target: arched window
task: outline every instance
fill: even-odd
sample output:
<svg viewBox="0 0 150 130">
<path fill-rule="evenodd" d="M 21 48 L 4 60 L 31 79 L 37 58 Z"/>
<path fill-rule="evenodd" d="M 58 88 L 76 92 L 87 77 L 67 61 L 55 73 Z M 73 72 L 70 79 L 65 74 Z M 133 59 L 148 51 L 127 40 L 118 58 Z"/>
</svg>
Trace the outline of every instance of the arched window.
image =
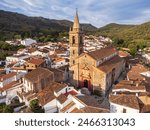
<svg viewBox="0 0 150 130">
<path fill-rule="evenodd" d="M 73 36 L 72 39 L 72 44 L 75 44 L 75 36 Z"/>
</svg>

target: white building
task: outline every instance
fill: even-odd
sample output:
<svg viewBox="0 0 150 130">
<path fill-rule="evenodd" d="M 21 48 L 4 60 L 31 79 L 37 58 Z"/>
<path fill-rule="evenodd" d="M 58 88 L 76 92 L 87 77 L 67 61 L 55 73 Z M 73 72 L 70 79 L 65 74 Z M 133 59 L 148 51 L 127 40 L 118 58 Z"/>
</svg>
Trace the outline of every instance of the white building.
<svg viewBox="0 0 150 130">
<path fill-rule="evenodd" d="M 4 88 L 2 87 L 14 81 L 17 81 L 17 73 L 16 72 L 12 72 L 8 74 L 1 74 L 0 77 L 0 88 Z"/>
<path fill-rule="evenodd" d="M 140 108 L 139 101 L 138 97 L 130 95 L 112 95 L 109 97 L 110 103 L 110 112 L 113 113 L 138 113 L 140 112 Z"/>
<path fill-rule="evenodd" d="M 18 54 L 20 55 L 7 56 L 6 59 L 6 64 L 8 65 L 9 64 L 18 62 L 30 57 L 29 55 L 23 54 Z"/>
<path fill-rule="evenodd" d="M 0 88 L 0 96 L 1 100 L 0 98 L 0 103 L 3 103 L 10 104 L 13 98 L 14 99 L 16 96 L 17 98 L 17 92 L 20 91 L 22 84 L 21 83 L 17 81 L 14 81 L 6 85 L 2 88 Z"/>
<path fill-rule="evenodd" d="M 36 40 L 30 39 L 32 38 L 28 38 L 23 40 L 22 39 L 21 44 L 25 46 L 29 46 L 34 43 L 37 43 Z"/>
<path fill-rule="evenodd" d="M 50 53 L 49 54 L 49 50 L 44 49 L 42 50 L 37 50 L 31 53 L 31 55 L 36 56 L 48 57 Z"/>
<path fill-rule="evenodd" d="M 66 62 L 65 58 L 58 58 L 54 60 L 51 65 L 52 68 L 57 68 L 68 65 L 68 62 Z"/>
</svg>

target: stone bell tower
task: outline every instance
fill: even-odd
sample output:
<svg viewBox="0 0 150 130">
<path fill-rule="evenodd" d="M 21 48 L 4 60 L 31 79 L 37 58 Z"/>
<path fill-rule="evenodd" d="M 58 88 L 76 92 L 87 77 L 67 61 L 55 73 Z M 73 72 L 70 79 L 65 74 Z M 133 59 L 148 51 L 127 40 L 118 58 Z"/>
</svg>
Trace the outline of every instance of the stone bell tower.
<svg viewBox="0 0 150 130">
<path fill-rule="evenodd" d="M 76 13 L 73 26 L 74 27 L 70 28 L 69 36 L 70 52 L 70 67 L 78 63 L 78 59 L 79 55 L 83 52 L 83 35 L 82 31 L 80 27 L 78 13 L 76 10 Z"/>
</svg>

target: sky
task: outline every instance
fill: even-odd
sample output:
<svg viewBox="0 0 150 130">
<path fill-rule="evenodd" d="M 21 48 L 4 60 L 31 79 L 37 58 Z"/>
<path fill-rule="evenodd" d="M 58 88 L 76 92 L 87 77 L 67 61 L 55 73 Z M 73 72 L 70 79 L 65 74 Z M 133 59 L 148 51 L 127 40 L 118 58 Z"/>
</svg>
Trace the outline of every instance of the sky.
<svg viewBox="0 0 150 130">
<path fill-rule="evenodd" d="M 145 22 L 150 21 L 150 0 L 0 0 L 0 10 L 4 10 L 9 11 L 16 12 L 27 15 L 28 16 L 39 16 L 51 19 L 64 19 L 72 21 L 74 20 L 74 17 L 75 13 L 77 7 L 80 21 L 80 23 L 90 23 L 95 26 L 97 27 L 101 27 L 105 25 L 110 23 L 129 24 L 140 24 Z"/>
</svg>

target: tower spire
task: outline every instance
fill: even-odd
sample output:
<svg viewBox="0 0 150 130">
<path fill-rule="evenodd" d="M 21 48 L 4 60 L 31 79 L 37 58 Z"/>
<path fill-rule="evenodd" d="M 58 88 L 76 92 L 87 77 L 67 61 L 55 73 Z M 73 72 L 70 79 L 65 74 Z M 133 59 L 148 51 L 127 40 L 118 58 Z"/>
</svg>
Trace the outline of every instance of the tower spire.
<svg viewBox="0 0 150 130">
<path fill-rule="evenodd" d="M 73 29 L 79 29 L 80 27 L 78 14 L 78 9 L 76 7 L 76 15 L 74 20 Z"/>
</svg>

